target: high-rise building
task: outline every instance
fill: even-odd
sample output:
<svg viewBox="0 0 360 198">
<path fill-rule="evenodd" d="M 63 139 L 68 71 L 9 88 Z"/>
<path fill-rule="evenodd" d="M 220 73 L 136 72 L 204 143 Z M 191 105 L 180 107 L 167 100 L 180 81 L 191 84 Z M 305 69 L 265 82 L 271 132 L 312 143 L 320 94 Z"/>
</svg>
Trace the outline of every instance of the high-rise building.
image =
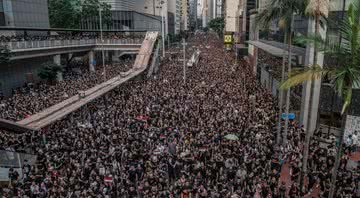
<svg viewBox="0 0 360 198">
<path fill-rule="evenodd" d="M 190 3 L 189 10 L 189 21 L 190 29 L 195 30 L 193 29 L 197 29 L 197 22 L 198 18 L 197 16 L 198 4 L 198 0 L 189 0 L 189 5 Z"/>
<path fill-rule="evenodd" d="M 186 31 L 189 30 L 189 22 L 190 8 L 190 4 L 189 0 L 181 0 L 181 29 L 182 31 Z"/>
<path fill-rule="evenodd" d="M 11 0 L 0 0 L 0 26 L 24 27 L 28 27 L 49 28 L 50 26 L 49 22 L 48 5 L 47 0 L 23 0 L 19 1 Z"/>
<path fill-rule="evenodd" d="M 161 30 L 161 19 L 164 15 L 165 27 L 165 34 L 176 34 L 180 33 L 182 19 L 185 24 L 183 28 L 188 29 L 188 7 L 183 7 L 183 0 L 100 0 L 103 2 L 108 3 L 111 7 L 113 17 L 113 21 L 115 25 L 113 29 L 135 29 L 140 27 L 144 29 L 155 30 Z M 181 16 L 181 11 L 185 11 L 186 15 Z"/>
<path fill-rule="evenodd" d="M 207 27 L 207 25 L 211 20 L 216 18 L 218 17 L 222 17 L 223 13 L 222 12 L 223 0 L 200 0 L 199 4 L 201 17 L 202 19 L 202 23 L 203 27 Z"/>
<path fill-rule="evenodd" d="M 235 32 L 239 31 L 240 25 L 241 25 L 240 16 L 242 13 L 244 9 L 243 4 L 242 6 L 241 1 L 237 0 L 226 0 L 225 3 L 225 15 L 224 13 L 225 19 L 225 31 L 228 32 Z"/>
<path fill-rule="evenodd" d="M 202 21 L 202 26 L 203 28 L 207 27 L 208 19 L 208 0 L 200 0 L 199 4 L 200 6 L 201 12 L 199 13 L 201 17 Z"/>
<path fill-rule="evenodd" d="M 162 9 L 164 9 L 165 27 L 165 31 L 167 34 L 167 18 L 167 9 L 166 2 L 163 4 L 160 3 L 164 1 L 156 0 L 100 0 L 100 1 L 108 4 L 111 6 L 112 18 L 112 25 L 111 29 L 128 30 L 142 30 L 157 31 L 161 31 L 161 17 Z"/>
<path fill-rule="evenodd" d="M 181 4 L 180 0 L 168 0 L 168 12 L 175 15 L 172 21 L 169 17 L 169 24 L 173 22 L 174 22 L 174 29 L 173 34 L 179 34 L 180 32 L 180 27 L 181 17 L 180 12 L 181 8 Z M 173 33 L 172 32 L 169 26 L 169 33 Z"/>
<path fill-rule="evenodd" d="M 214 9 L 215 16 L 214 14 L 215 18 L 217 18 L 223 17 L 223 6 L 224 0 L 214 0 L 215 10 Z"/>
</svg>

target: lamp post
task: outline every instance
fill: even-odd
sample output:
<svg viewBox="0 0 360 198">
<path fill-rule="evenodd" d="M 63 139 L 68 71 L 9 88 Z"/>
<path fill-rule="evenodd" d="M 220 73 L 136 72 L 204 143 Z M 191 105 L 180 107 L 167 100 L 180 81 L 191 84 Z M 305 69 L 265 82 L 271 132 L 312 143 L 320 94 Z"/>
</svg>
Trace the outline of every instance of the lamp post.
<svg viewBox="0 0 360 198">
<path fill-rule="evenodd" d="M 163 53 L 163 57 L 165 57 L 165 26 L 164 11 L 164 5 L 163 7 L 164 1 L 161 1 L 161 5 L 162 5 L 161 7 L 162 11 L 161 16 L 162 14 L 161 19 L 162 19 L 161 21 L 162 29 L 161 27 L 162 31 L 162 41 Z"/>
<path fill-rule="evenodd" d="M 153 0 L 153 14 L 155 17 L 155 0 Z"/>
<path fill-rule="evenodd" d="M 106 80 L 106 75 L 105 60 L 104 53 L 103 42 L 104 44 L 103 38 L 102 23 L 102 12 L 101 7 L 99 7 L 99 11 L 100 25 L 100 35 L 101 43 L 102 59 L 103 73 L 104 83 Z"/>
<path fill-rule="evenodd" d="M 182 42 L 183 48 L 183 75 L 184 85 L 186 82 L 186 47 L 187 43 L 185 42 L 185 38 L 183 38 L 183 44 Z"/>
</svg>

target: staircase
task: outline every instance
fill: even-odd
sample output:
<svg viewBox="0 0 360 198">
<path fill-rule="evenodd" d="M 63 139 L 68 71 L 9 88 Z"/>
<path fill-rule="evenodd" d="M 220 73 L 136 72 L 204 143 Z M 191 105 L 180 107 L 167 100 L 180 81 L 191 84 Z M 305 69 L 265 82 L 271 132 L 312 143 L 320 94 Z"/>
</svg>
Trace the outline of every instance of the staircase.
<svg viewBox="0 0 360 198">
<path fill-rule="evenodd" d="M 135 62 L 133 68 L 135 70 L 141 69 L 148 66 L 150 58 L 152 54 L 154 47 L 156 41 L 158 37 L 159 32 L 147 32 L 146 36 L 142 44 L 138 54 L 135 60 Z"/>
</svg>

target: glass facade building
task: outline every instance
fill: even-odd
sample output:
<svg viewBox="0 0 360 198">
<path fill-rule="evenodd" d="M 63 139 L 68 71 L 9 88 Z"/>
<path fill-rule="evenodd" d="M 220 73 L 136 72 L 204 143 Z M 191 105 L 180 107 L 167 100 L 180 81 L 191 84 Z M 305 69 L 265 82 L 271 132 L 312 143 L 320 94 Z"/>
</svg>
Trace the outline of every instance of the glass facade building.
<svg viewBox="0 0 360 198">
<path fill-rule="evenodd" d="M 49 28 L 49 22 L 48 5 L 47 0 L 0 0 L 0 25 L 4 26 L 21 27 L 30 27 Z"/>
</svg>

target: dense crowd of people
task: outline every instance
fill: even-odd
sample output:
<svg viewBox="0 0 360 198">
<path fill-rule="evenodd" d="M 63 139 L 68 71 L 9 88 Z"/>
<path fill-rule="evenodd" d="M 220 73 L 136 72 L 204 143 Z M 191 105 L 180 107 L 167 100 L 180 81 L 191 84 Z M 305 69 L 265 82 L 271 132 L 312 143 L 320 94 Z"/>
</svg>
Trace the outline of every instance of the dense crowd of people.
<svg viewBox="0 0 360 198">
<path fill-rule="evenodd" d="M 292 197 L 298 197 L 308 192 L 299 190 L 297 180 L 301 166 L 302 143 L 306 132 L 295 122 L 290 122 L 287 147 L 274 148 L 276 109 L 277 104 L 268 91 L 257 84 L 255 77 L 244 60 L 236 65 L 232 53 L 224 52 L 221 41 L 211 34 L 200 35 L 192 37 L 189 43 L 199 48 L 202 52 L 199 64 L 187 69 L 185 84 L 182 75 L 183 67 L 176 55 L 175 50 L 162 60 L 159 74 L 149 79 L 128 82 L 106 95 L 106 102 L 102 99 L 98 99 L 65 118 L 39 131 L 20 135 L 4 132 L 0 136 L 0 149 L 19 151 L 29 150 L 38 157 L 36 166 L 25 164 L 23 170 L 23 179 L 19 177 L 15 170 L 10 171 L 12 181 L 8 187 L 2 189 L 2 196 L 55 197 L 173 197 L 205 197 L 285 197 L 287 193 Z M 328 188 L 328 175 L 333 164 L 330 157 L 334 155 L 314 140 L 312 144 L 308 187 L 309 191 L 316 185 L 320 185 L 323 198 Z M 348 194 L 354 197 L 355 191 L 359 185 L 358 174 L 355 170 L 350 176 L 343 160 L 341 167 L 337 194 Z M 287 184 L 280 181 L 282 166 L 286 163 L 290 163 L 292 184 L 289 191 Z"/>
<path fill-rule="evenodd" d="M 272 112 L 273 107 L 272 99 L 268 93 L 256 85 L 255 79 L 250 75 L 250 70 L 243 65 L 233 67 L 234 58 L 222 50 L 221 43 L 217 41 L 203 46 L 203 57 L 198 66 L 188 70 L 186 85 L 181 75 L 182 68 L 177 59 L 163 61 L 160 75 L 152 80 L 128 83 L 108 95 L 109 106 L 105 106 L 100 100 L 73 114 L 77 123 L 72 123 L 67 119 L 58 122 L 42 131 L 46 136 L 46 143 L 43 142 L 40 134 L 33 133 L 32 143 L 24 143 L 20 137 L 8 142 L 18 150 L 25 146 L 31 145 L 38 156 L 40 168 L 33 168 L 20 187 L 14 186 L 18 193 L 31 193 L 31 189 L 38 189 L 37 194 L 45 193 L 51 197 L 58 197 L 73 193 L 77 196 L 85 196 L 101 194 L 122 197 L 150 197 L 195 194 L 202 197 L 213 195 L 219 197 L 226 193 L 227 198 L 233 194 L 249 197 L 253 194 L 256 183 L 267 177 L 271 164 L 273 134 L 267 131 L 271 131 L 273 117 Z M 238 135 L 239 141 L 228 140 L 224 137 L 229 134 Z M 237 74 L 248 71 L 246 83 Z M 249 95 L 256 95 L 255 100 L 250 106 Z M 200 42 L 197 37 L 194 41 L 198 46 Z M 245 87 L 234 85 L 245 83 Z M 41 186 L 47 187 L 43 193 Z M 106 182 L 111 177 L 112 183 Z M 261 168 L 259 164 L 267 164 Z M 252 145 L 251 142 L 260 142 Z M 7 144 L 5 140 L 2 145 Z"/>
<path fill-rule="evenodd" d="M 279 85 L 277 83 L 281 82 L 282 68 L 282 66 L 283 62 L 282 57 L 277 57 L 263 50 L 259 49 L 258 52 L 258 65 L 262 68 L 266 71 L 267 71 L 269 75 L 268 79 L 264 79 L 263 85 L 266 86 L 271 87 Z M 300 111 L 301 107 L 302 86 L 296 86 L 291 88 L 290 107 L 291 110 L 296 111 Z M 285 61 L 285 75 L 284 77 L 286 78 L 288 67 L 287 61 Z"/>
<path fill-rule="evenodd" d="M 14 121 L 18 121 L 41 111 L 53 105 L 63 101 L 75 95 L 80 91 L 84 91 L 104 81 L 103 69 L 102 65 L 96 66 L 95 72 L 90 72 L 87 65 L 82 61 L 73 61 L 69 66 L 65 68 L 66 70 L 63 75 L 64 80 L 59 82 L 54 85 L 41 82 L 34 84 L 28 84 L 23 87 L 14 90 L 12 97 L 0 99 L 0 118 L 6 119 Z M 134 60 L 132 59 L 126 59 L 120 64 L 109 64 L 105 65 L 106 69 L 106 79 L 110 79 L 131 68 Z"/>
<path fill-rule="evenodd" d="M 336 146 L 335 137 L 328 134 L 323 134 L 321 130 L 318 131 L 311 140 L 310 151 L 308 166 L 308 172 L 305 177 L 309 182 L 304 189 L 300 190 L 300 174 L 302 167 L 303 149 L 305 138 L 305 130 L 297 122 L 293 121 L 289 126 L 288 143 L 287 148 L 281 148 L 282 156 L 286 155 L 286 160 L 287 158 L 290 165 L 291 179 L 292 183 L 289 190 L 288 190 L 290 197 L 296 197 L 310 195 L 314 188 L 320 188 L 319 197 L 327 197 L 331 188 L 331 174 L 335 162 Z M 359 163 L 355 162 L 351 167 L 345 167 L 348 163 L 350 154 L 355 151 L 354 146 L 356 144 L 349 144 L 345 146 L 344 153 L 338 175 L 337 184 L 338 189 L 336 197 L 354 197 L 359 196 L 359 190 L 360 168 Z M 277 79 L 279 81 L 281 78 L 281 71 L 282 59 L 279 57 L 275 57 L 268 53 L 262 50 L 258 51 L 259 58 L 258 60 L 260 65 L 271 74 L 273 79 Z M 293 93 L 291 99 L 295 99 L 294 97 L 302 95 L 302 86 L 298 86 L 291 89 Z M 291 100 L 290 108 L 296 110 L 300 110 L 300 103 Z M 272 191 L 274 190 L 265 185 L 268 188 L 264 188 L 265 192 Z M 287 64 L 285 70 L 287 70 Z"/>
</svg>

